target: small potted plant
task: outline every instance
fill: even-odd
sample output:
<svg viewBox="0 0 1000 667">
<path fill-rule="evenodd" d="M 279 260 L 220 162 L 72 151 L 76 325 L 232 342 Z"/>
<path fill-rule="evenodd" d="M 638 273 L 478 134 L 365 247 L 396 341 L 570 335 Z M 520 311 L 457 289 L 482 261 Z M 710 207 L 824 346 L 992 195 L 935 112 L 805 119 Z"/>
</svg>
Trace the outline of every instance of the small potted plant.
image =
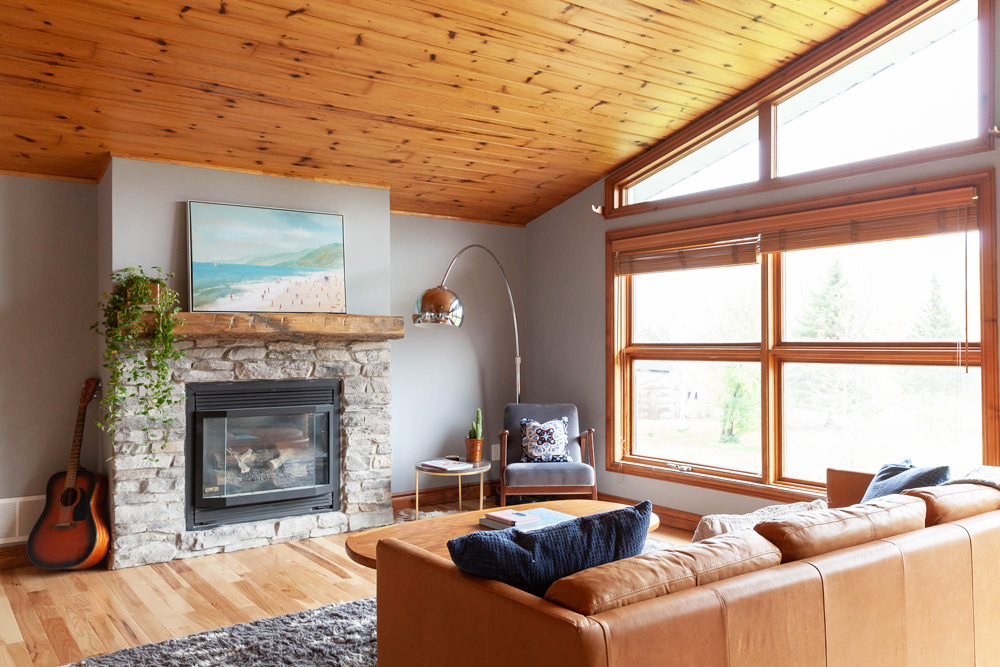
<svg viewBox="0 0 1000 667">
<path fill-rule="evenodd" d="M 477 409 L 476 419 L 472 424 L 468 436 L 465 440 L 466 454 L 466 461 L 472 463 L 478 463 L 481 461 L 483 437 L 482 434 L 482 413 L 481 409 Z"/>
</svg>

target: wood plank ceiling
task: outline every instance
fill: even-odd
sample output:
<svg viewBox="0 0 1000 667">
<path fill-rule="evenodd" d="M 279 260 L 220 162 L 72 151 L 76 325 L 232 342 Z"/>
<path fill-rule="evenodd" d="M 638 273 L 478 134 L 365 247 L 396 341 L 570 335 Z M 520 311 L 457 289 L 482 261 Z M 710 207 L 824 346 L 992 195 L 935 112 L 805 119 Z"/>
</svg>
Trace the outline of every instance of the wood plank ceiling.
<svg viewBox="0 0 1000 667">
<path fill-rule="evenodd" d="M 593 183 L 605 174 L 886 4 L 884 0 L 311 0 L 0 0 L 0 171 L 91 180 L 100 178 L 109 154 L 252 171 L 277 175 L 388 186 L 393 210 L 522 225 Z"/>
</svg>

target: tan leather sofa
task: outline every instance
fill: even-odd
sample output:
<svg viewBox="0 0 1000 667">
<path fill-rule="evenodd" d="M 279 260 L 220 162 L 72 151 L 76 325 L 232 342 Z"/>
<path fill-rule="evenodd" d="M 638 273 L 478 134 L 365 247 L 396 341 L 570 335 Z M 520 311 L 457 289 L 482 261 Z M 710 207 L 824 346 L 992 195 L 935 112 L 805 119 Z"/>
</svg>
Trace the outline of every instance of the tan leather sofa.
<svg viewBox="0 0 1000 667">
<path fill-rule="evenodd" d="M 960 484 L 888 497 L 870 504 L 797 515 L 759 525 L 755 532 L 728 535 L 675 551 L 636 557 L 572 575 L 553 584 L 543 600 L 498 582 L 464 575 L 450 561 L 393 539 L 378 544 L 378 667 L 447 665 L 569 667 L 1000 667 L 1000 491 Z"/>
</svg>

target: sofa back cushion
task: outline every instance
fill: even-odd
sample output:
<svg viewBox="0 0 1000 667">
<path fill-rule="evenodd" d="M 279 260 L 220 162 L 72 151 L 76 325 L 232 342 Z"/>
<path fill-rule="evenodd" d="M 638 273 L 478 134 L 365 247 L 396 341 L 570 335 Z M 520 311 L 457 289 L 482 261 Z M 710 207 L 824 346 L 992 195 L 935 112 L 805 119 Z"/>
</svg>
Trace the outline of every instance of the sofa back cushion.
<svg viewBox="0 0 1000 667">
<path fill-rule="evenodd" d="M 650 553 L 584 570 L 558 580 L 546 592 L 545 599 L 584 615 L 592 615 L 628 605 L 777 565 L 781 560 L 781 555 L 776 547 L 752 531 L 739 531 L 704 540 L 699 543 Z"/>
<path fill-rule="evenodd" d="M 904 495 L 911 496 L 922 499 L 926 505 L 926 527 L 948 523 L 992 511 L 1000 510 L 1000 490 L 976 484 L 953 484 L 951 485 L 929 487 L 905 491 Z"/>
<path fill-rule="evenodd" d="M 844 508 L 803 512 L 777 520 L 762 522 L 753 529 L 781 550 L 782 562 L 790 562 L 920 529 L 925 526 L 926 506 L 920 498 L 902 495 L 890 495 L 865 503 Z"/>
</svg>

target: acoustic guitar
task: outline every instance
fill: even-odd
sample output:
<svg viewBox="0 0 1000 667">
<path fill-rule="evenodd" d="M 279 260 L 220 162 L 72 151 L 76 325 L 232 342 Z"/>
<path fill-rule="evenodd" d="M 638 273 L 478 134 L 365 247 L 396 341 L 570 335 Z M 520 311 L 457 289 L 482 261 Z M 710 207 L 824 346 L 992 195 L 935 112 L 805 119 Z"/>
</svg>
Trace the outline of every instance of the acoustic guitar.
<svg viewBox="0 0 1000 667">
<path fill-rule="evenodd" d="M 46 504 L 42 515 L 30 534 L 27 545 L 27 554 L 32 564 L 45 569 L 81 569 L 91 567 L 101 561 L 107 553 L 110 541 L 105 504 L 108 486 L 107 477 L 82 469 L 79 464 L 87 407 L 100 385 L 100 379 L 92 378 L 85 382 L 80 399 L 68 470 L 54 474 L 47 484 Z"/>
</svg>

